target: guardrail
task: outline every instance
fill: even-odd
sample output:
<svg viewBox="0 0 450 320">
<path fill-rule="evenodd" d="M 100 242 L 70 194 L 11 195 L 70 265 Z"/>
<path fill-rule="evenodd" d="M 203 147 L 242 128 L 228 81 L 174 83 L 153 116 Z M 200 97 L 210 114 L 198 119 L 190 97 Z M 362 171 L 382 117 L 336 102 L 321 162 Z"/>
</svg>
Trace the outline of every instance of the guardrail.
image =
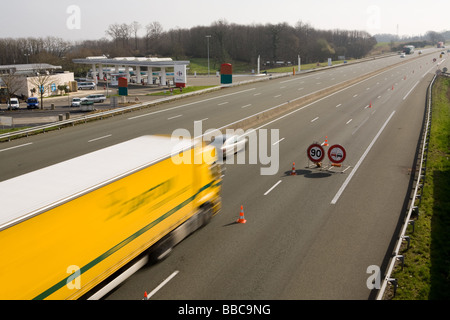
<svg viewBox="0 0 450 320">
<path fill-rule="evenodd" d="M 392 272 L 396 264 L 400 262 L 403 269 L 404 261 L 404 256 L 400 254 L 400 248 L 406 240 L 408 249 L 410 245 L 410 237 L 406 235 L 408 227 L 412 224 L 412 232 L 414 232 L 414 226 L 415 220 L 411 219 L 414 213 L 418 218 L 419 214 L 419 207 L 421 200 L 421 193 L 424 183 L 426 168 L 425 164 L 427 160 L 428 146 L 430 135 L 431 117 L 432 91 L 433 85 L 436 79 L 436 75 L 435 74 L 428 88 L 427 107 L 425 116 L 423 137 L 418 175 L 414 189 L 412 200 L 406 216 L 398 239 L 389 264 L 387 272 L 377 296 L 376 300 L 383 300 L 385 296 L 387 285 L 390 284 L 393 286 L 393 294 L 395 296 L 398 285 L 398 281 L 396 278 L 392 278 Z M 418 199 L 418 204 L 415 203 Z"/>
<path fill-rule="evenodd" d="M 174 101 L 182 98 L 222 89 L 219 87 L 214 87 L 190 93 L 187 93 L 182 96 L 173 96 L 149 102 L 135 104 L 131 106 L 122 107 L 100 112 L 88 114 L 87 115 L 70 119 L 52 122 L 50 123 L 16 131 L 0 135 L 0 141 L 8 140 L 8 141 L 15 137 L 22 136 L 28 136 L 28 135 L 51 130 L 55 128 L 60 128 L 69 125 L 75 125 L 75 124 L 103 118 L 121 114 L 160 104 L 166 102 Z"/>
</svg>

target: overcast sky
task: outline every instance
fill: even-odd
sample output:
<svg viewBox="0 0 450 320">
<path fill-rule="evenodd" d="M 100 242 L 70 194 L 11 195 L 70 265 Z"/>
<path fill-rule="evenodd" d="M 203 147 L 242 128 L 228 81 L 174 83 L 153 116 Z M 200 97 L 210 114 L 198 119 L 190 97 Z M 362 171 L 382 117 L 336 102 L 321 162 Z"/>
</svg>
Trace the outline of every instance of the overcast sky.
<svg viewBox="0 0 450 320">
<path fill-rule="evenodd" d="M 57 36 L 69 40 L 99 39 L 106 36 L 105 31 L 111 23 L 130 23 L 137 20 L 142 26 L 139 35 L 143 35 L 145 27 L 149 22 L 159 21 L 165 30 L 176 28 L 188 28 L 196 26 L 208 26 L 215 21 L 225 19 L 228 23 L 245 24 L 273 24 L 285 22 L 293 26 L 299 21 L 310 24 L 317 29 L 334 29 L 365 30 L 371 34 L 386 33 L 405 35 L 421 35 L 430 30 L 439 31 L 450 30 L 450 0 L 444 0 L 315 0 L 228 0 L 224 1 L 210 0 L 173 0 L 169 1 L 139 0 L 15 0 L 11 1 L 2 1 L 0 19 L 0 38 L 35 37 Z"/>
</svg>

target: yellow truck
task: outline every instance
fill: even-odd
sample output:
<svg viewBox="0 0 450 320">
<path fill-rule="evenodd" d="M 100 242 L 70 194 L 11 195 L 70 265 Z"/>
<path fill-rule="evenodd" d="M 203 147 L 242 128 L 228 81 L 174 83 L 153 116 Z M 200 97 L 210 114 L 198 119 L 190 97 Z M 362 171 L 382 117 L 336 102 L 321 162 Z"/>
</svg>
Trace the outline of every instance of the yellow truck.
<svg viewBox="0 0 450 320">
<path fill-rule="evenodd" d="M 215 163 L 215 149 L 193 140 L 176 140 L 163 136 L 143 136 L 1 182 L 0 187 L 0 299 L 18 299 L 22 300 L 41 299 L 84 299 L 132 263 L 152 251 L 163 255 L 186 236 L 208 222 L 220 209 L 221 167 Z"/>
</svg>

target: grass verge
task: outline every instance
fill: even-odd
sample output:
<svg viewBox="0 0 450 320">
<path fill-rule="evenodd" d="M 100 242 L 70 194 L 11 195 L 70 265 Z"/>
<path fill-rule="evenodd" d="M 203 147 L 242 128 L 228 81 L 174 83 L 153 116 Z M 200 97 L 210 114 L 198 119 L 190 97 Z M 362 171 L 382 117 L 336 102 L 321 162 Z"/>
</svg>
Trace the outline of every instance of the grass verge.
<svg viewBox="0 0 450 320">
<path fill-rule="evenodd" d="M 18 127 L 16 128 L 1 128 L 0 130 L 0 134 L 8 133 L 16 131 L 26 129 L 30 127 Z"/>
<path fill-rule="evenodd" d="M 419 214 L 416 218 L 414 232 L 409 234 L 411 241 L 410 248 L 403 248 L 401 253 L 405 258 L 404 270 L 398 265 L 391 276 L 398 279 L 398 288 L 394 300 L 446 300 L 450 298 L 450 159 L 450 78 L 439 77 L 435 83 L 433 91 L 432 115 L 425 181 L 419 206 Z"/>
</svg>

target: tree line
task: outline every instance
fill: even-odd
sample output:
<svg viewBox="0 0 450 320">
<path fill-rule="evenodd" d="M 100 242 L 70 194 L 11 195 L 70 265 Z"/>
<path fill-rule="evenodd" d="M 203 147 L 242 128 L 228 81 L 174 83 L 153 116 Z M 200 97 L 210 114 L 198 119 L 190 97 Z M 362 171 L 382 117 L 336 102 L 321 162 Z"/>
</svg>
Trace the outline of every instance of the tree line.
<svg viewBox="0 0 450 320">
<path fill-rule="evenodd" d="M 178 60 L 191 57 L 200 58 L 206 58 L 208 54 L 208 44 L 210 57 L 216 64 L 232 61 L 240 61 L 255 64 L 259 55 L 263 61 L 292 61 L 296 62 L 299 55 L 305 63 L 314 62 L 322 62 L 328 58 L 336 58 L 341 55 L 350 58 L 360 58 L 366 55 L 376 43 L 376 39 L 365 31 L 351 30 L 317 30 L 309 24 L 300 21 L 294 27 L 286 23 L 274 24 L 255 24 L 249 25 L 231 24 L 224 20 L 219 20 L 208 26 L 198 26 L 187 29 L 178 28 L 165 31 L 159 22 L 153 22 L 143 27 L 137 21 L 130 24 L 113 24 L 108 27 L 106 34 L 110 40 L 109 52 L 114 56 L 141 55 L 169 56 Z M 145 36 L 138 37 L 138 32 L 142 27 Z"/>
<path fill-rule="evenodd" d="M 257 24 L 245 25 L 229 23 L 225 20 L 218 20 L 207 26 L 197 26 L 190 28 L 174 28 L 166 31 L 158 21 L 151 22 L 144 26 L 135 21 L 129 24 L 114 23 L 108 26 L 102 39 L 73 42 L 56 37 L 36 38 L 0 39 L 0 65 L 27 63 L 48 63 L 61 66 L 65 69 L 80 73 L 86 66 L 73 64 L 72 59 L 90 56 L 105 55 L 109 57 L 132 56 L 148 56 L 171 57 L 177 60 L 188 60 L 192 58 L 208 58 L 208 45 L 212 68 L 218 68 L 221 63 L 239 61 L 255 66 L 259 55 L 262 62 L 290 61 L 295 64 L 299 55 L 304 63 L 324 62 L 328 58 L 335 60 L 340 56 L 351 58 L 361 58 L 368 54 L 377 42 L 375 37 L 364 31 L 354 30 L 319 30 L 306 23 L 300 21 L 293 26 L 286 23 L 272 24 Z"/>
</svg>

